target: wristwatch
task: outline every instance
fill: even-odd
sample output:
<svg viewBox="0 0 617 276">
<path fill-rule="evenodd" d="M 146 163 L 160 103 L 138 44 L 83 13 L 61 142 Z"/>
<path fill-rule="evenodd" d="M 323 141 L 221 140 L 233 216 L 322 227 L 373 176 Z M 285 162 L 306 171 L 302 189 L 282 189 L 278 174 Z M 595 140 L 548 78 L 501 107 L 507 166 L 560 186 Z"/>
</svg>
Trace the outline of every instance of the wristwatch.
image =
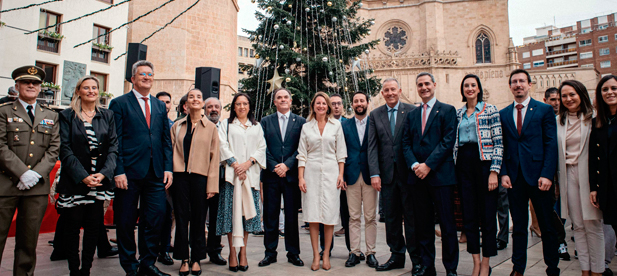
<svg viewBox="0 0 617 276">
<path fill-rule="evenodd" d="M 251 160 L 252 165 L 256 164 L 255 163 L 255 160 Z"/>
</svg>

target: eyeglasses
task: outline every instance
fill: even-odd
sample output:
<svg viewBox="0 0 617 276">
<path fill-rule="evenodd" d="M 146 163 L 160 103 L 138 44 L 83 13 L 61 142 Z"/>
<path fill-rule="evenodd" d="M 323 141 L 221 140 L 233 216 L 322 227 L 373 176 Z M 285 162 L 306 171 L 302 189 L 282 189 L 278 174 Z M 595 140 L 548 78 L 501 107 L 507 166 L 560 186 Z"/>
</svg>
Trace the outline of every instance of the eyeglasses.
<svg viewBox="0 0 617 276">
<path fill-rule="evenodd" d="M 153 77 L 153 73 L 141 73 L 137 74 L 140 75 L 144 77 L 147 77 L 145 76 L 149 77 Z"/>
<path fill-rule="evenodd" d="M 41 81 L 33 80 L 20 80 L 19 82 L 24 84 L 27 85 L 33 84 L 34 85 L 41 85 L 42 82 Z"/>
<path fill-rule="evenodd" d="M 342 102 L 332 102 L 332 104 L 331 102 L 332 106 L 342 106 L 343 105 Z"/>
</svg>

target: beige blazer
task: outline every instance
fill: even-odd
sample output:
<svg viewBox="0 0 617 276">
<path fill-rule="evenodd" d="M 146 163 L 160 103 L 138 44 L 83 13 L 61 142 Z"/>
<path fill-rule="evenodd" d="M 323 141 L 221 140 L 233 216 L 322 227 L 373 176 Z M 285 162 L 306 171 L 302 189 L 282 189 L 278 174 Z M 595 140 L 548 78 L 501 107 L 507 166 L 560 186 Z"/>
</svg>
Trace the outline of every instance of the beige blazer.
<svg viewBox="0 0 617 276">
<path fill-rule="evenodd" d="M 187 169 L 187 173 L 195 173 L 200 175 L 207 176 L 207 193 L 219 193 L 219 166 L 220 162 L 219 139 L 217 127 L 204 116 L 196 125 L 193 135 Z M 184 138 L 187 131 L 186 120 L 187 122 L 187 116 L 175 122 L 171 129 L 171 137 L 173 153 L 173 172 L 185 172 L 184 151 Z"/>
<path fill-rule="evenodd" d="M 581 121 L 581 136 L 580 147 L 581 151 L 578 159 L 579 183 L 579 195 L 581 203 L 583 218 L 585 220 L 598 220 L 602 219 L 602 214 L 600 210 L 592 206 L 589 197 L 590 192 L 589 183 L 588 165 L 589 153 L 589 138 L 592 128 L 591 121 Z M 559 116 L 557 116 L 558 152 L 558 178 L 560 191 L 561 205 L 561 217 L 565 219 L 569 216 L 568 207 L 568 188 L 567 173 L 565 161 L 566 145 L 566 131 L 568 127 L 568 121 L 567 119 L 565 125 L 561 125 Z"/>
</svg>

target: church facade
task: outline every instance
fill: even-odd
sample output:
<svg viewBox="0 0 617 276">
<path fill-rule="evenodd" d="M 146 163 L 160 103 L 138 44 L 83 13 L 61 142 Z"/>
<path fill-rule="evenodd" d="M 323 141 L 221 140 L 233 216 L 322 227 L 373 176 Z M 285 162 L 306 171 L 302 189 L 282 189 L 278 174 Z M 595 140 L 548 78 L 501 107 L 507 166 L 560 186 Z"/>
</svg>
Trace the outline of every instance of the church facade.
<svg viewBox="0 0 617 276">
<path fill-rule="evenodd" d="M 462 106 L 460 90 L 461 81 L 466 74 L 471 73 L 478 75 L 482 82 L 485 100 L 501 108 L 509 104 L 513 99 L 509 91 L 508 82 L 509 73 L 519 67 L 516 50 L 509 35 L 508 8 L 508 0 L 364 0 L 360 15 L 365 18 L 373 18 L 375 23 L 367 40 L 380 39 L 379 45 L 364 57 L 374 71 L 374 75 L 382 79 L 394 77 L 400 81 L 403 91 L 402 101 L 418 104 L 421 100 L 417 94 L 415 82 L 416 75 L 421 72 L 430 72 L 436 77 L 436 97 L 441 101 L 458 107 Z M 380 95 L 372 101 L 375 107 L 385 103 Z"/>
</svg>

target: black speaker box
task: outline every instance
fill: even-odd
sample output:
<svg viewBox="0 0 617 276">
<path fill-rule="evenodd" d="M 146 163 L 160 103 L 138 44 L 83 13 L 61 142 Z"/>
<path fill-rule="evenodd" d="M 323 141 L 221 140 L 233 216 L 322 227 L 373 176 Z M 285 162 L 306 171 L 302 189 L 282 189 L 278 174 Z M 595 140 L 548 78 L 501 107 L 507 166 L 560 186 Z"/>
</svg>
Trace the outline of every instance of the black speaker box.
<svg viewBox="0 0 617 276">
<path fill-rule="evenodd" d="M 128 47 L 126 63 L 126 70 L 125 77 L 128 82 L 131 82 L 132 72 L 132 67 L 135 62 L 142 60 L 146 60 L 147 52 L 147 45 L 139 43 L 129 43 Z"/>
<path fill-rule="evenodd" d="M 220 84 L 220 73 L 221 69 L 212 67 L 197 67 L 195 77 L 195 88 L 200 89 L 202 92 L 204 100 L 210 97 L 214 97 L 219 98 Z"/>
</svg>

